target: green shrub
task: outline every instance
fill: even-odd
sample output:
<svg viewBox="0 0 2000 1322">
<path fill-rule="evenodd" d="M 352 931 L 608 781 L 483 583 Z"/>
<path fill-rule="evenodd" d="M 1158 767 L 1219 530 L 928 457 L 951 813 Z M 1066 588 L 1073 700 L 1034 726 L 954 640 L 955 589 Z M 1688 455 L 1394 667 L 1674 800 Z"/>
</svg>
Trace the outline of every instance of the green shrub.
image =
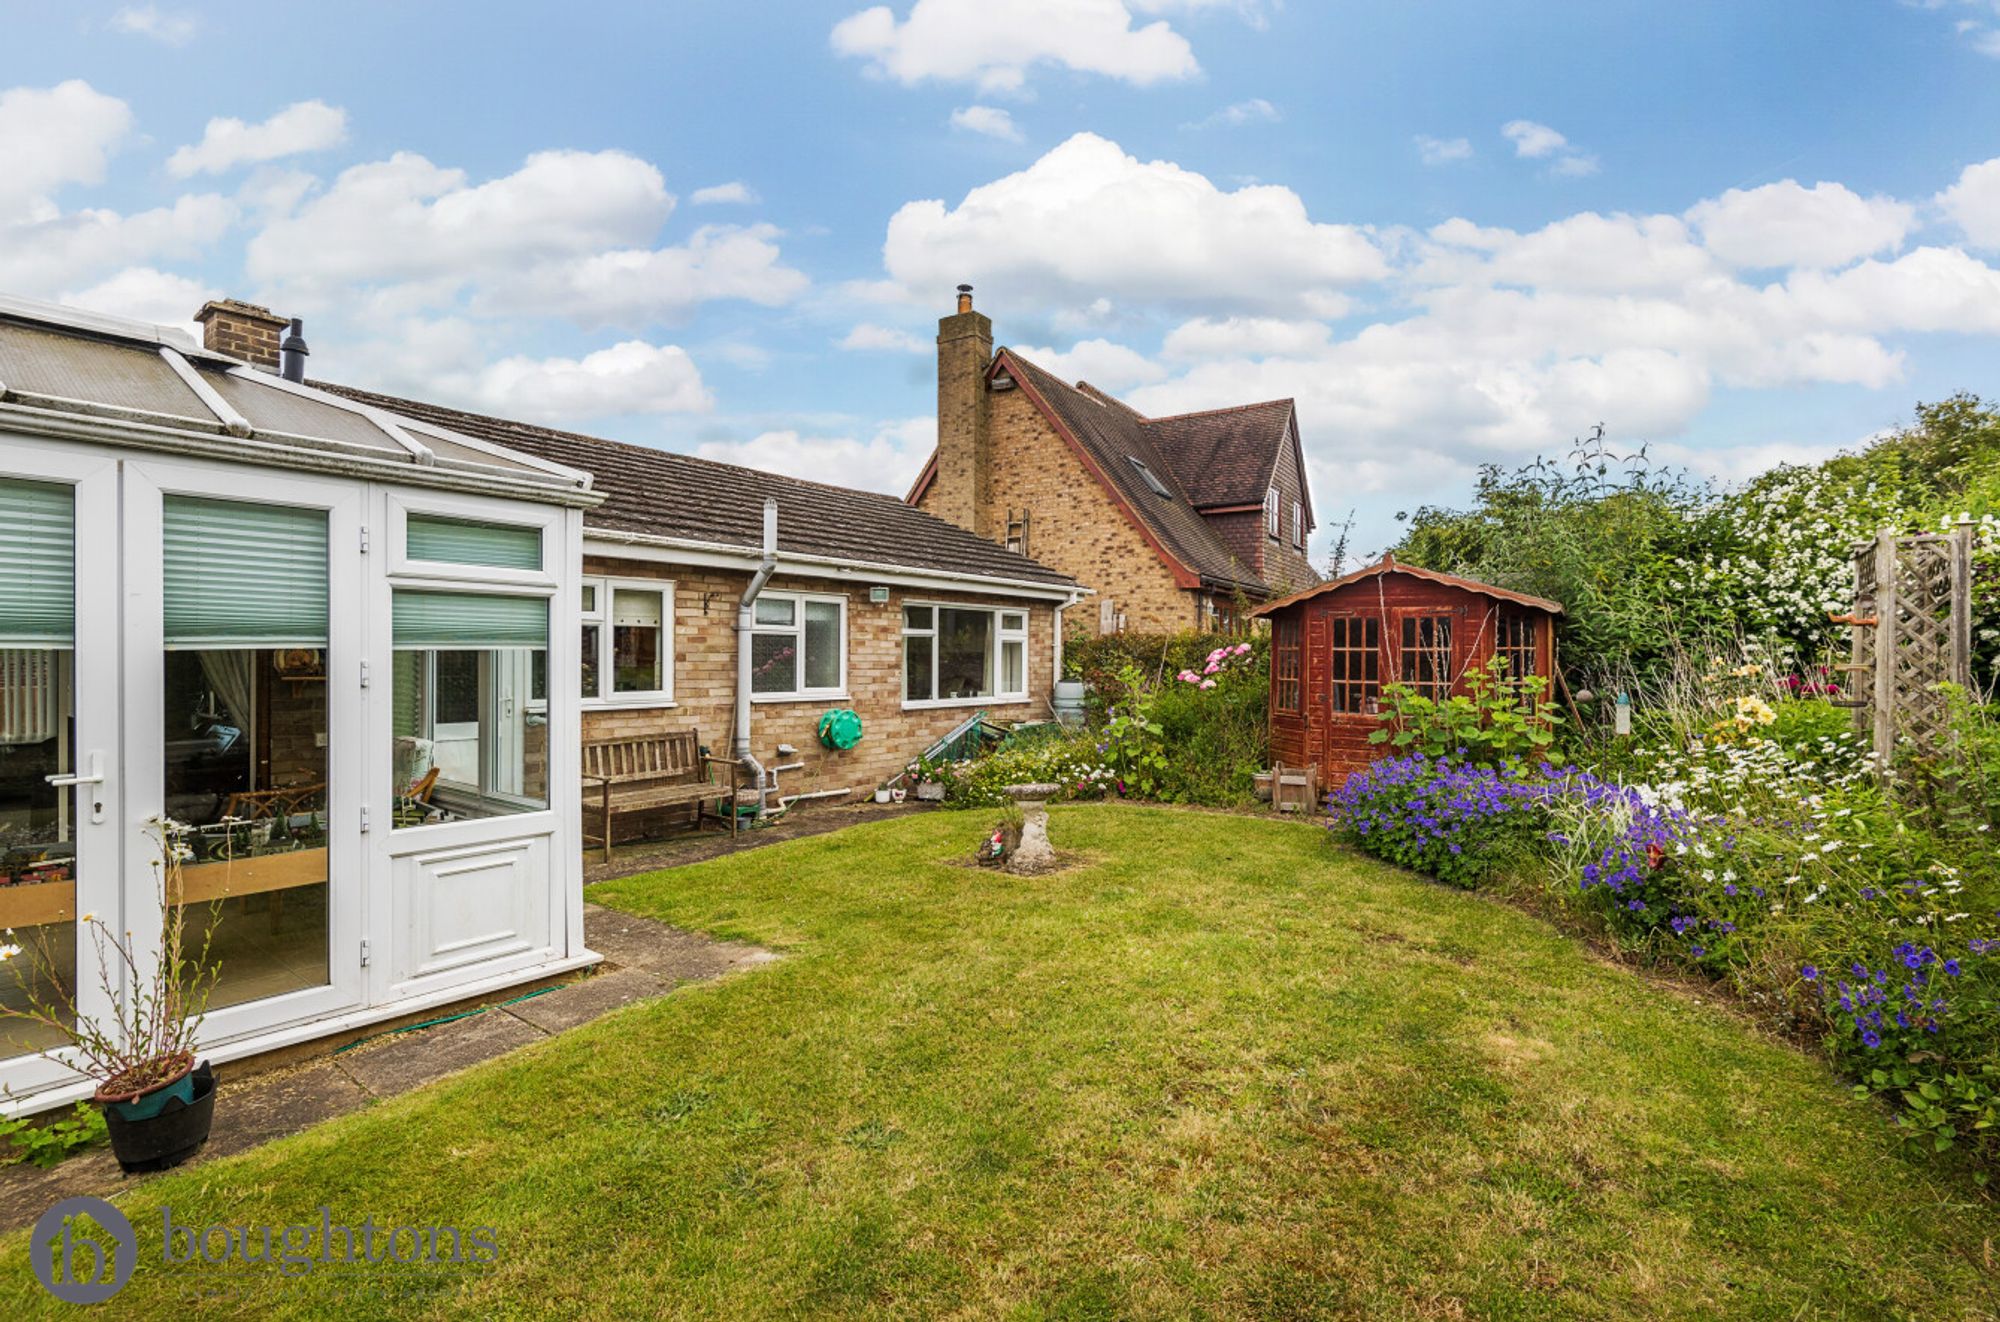
<svg viewBox="0 0 2000 1322">
<path fill-rule="evenodd" d="M 929 774 L 946 785 L 946 804 L 963 807 L 1000 805 L 1009 802 L 1003 788 L 1016 784 L 1051 783 L 1062 785 L 1057 801 L 1098 798 L 1116 791 L 1117 776 L 1100 749 L 1096 735 L 1061 732 L 1013 744 L 986 756 L 961 762 L 930 765 Z"/>
<path fill-rule="evenodd" d="M 1462 690 L 1439 701 L 1410 686 L 1395 682 L 1382 688 L 1383 727 L 1368 735 L 1371 744 L 1388 744 L 1399 753 L 1421 753 L 1433 758 L 1450 757 L 1470 765 L 1497 766 L 1548 753 L 1563 717 L 1546 699 L 1547 679 L 1540 675 L 1509 676 L 1505 657 L 1495 657 L 1488 666 L 1472 665 L 1462 677 Z"/>
</svg>

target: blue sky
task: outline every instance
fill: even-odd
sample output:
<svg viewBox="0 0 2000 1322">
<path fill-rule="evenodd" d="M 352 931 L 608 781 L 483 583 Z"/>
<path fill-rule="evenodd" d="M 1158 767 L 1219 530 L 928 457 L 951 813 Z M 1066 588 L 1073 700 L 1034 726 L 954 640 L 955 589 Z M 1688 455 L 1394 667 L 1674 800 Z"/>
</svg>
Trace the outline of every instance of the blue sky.
<svg viewBox="0 0 2000 1322">
<path fill-rule="evenodd" d="M 1324 529 L 1355 508 L 1360 551 L 1393 538 L 1395 510 L 1463 495 L 1475 465 L 1557 450 L 1593 424 L 1726 479 L 1855 443 L 1955 389 L 2000 393 L 2000 2 L 1833 0 L 1809 4 L 1304 3 L 1299 0 L 847 0 L 834 4 L 181 6 L 9 5 L 0 69 L 0 289 L 154 319 L 183 320 L 205 297 L 231 293 L 307 319 L 316 375 L 832 480 L 901 491 L 931 445 L 933 327 L 958 279 L 972 281 L 1000 339 L 1160 413 L 1295 395 Z"/>
</svg>

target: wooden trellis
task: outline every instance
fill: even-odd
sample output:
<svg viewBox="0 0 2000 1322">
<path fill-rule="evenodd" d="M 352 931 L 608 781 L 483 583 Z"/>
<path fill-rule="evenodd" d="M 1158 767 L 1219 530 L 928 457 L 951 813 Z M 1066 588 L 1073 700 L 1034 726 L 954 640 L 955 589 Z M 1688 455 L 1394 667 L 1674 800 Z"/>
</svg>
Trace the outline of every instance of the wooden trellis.
<svg viewBox="0 0 2000 1322">
<path fill-rule="evenodd" d="M 1963 521 L 1948 533 L 1904 535 L 1886 532 L 1855 549 L 1856 594 L 1853 613 L 1840 621 L 1852 626 L 1852 690 L 1856 732 L 1869 737 L 1884 767 L 1900 742 L 1926 749 L 1940 748 L 1949 735 L 1949 709 L 1937 686 L 1947 682 L 1969 687 L 1971 675 L 1971 524 Z"/>
</svg>

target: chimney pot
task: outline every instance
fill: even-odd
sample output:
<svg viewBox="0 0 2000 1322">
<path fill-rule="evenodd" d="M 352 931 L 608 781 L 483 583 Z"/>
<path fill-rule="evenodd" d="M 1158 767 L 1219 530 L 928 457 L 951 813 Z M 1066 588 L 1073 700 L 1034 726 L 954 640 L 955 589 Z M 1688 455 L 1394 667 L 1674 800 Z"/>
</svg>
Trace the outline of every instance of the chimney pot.
<svg viewBox="0 0 2000 1322">
<path fill-rule="evenodd" d="M 961 314 L 973 311 L 973 286 L 969 284 L 959 284 L 957 288 L 957 312 Z"/>
</svg>

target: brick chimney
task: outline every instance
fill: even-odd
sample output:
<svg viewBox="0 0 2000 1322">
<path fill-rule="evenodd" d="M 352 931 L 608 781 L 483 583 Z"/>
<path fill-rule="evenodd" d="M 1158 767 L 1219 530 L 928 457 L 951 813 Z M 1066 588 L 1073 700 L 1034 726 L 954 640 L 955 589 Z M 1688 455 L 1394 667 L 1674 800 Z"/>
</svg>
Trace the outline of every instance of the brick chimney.
<svg viewBox="0 0 2000 1322">
<path fill-rule="evenodd" d="M 276 374 L 280 368 L 280 345 L 289 323 L 266 308 L 231 299 L 209 301 L 195 315 L 194 320 L 202 326 L 204 348 L 244 360 L 255 367 Z"/>
<path fill-rule="evenodd" d="M 984 379 L 994 350 L 991 319 L 973 310 L 971 285 L 958 286 L 957 313 L 940 319 L 938 338 L 938 434 L 936 475 L 933 480 L 937 500 L 929 507 L 938 517 L 996 541 L 1003 532 L 995 530 L 990 489 L 991 452 L 989 396 Z"/>
</svg>

